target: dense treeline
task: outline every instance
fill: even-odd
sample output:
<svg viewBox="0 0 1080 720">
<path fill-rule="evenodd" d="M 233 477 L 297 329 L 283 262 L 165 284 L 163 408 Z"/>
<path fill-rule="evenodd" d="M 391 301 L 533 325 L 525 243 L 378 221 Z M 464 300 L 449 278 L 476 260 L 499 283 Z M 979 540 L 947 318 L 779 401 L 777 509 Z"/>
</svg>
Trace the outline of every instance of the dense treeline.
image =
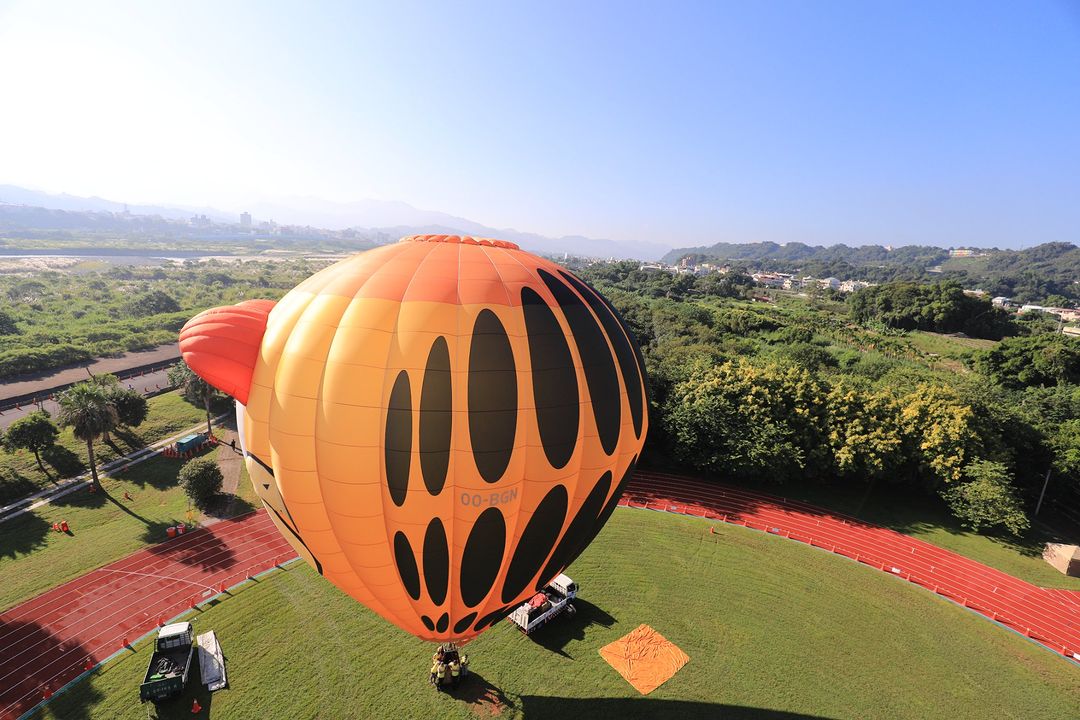
<svg viewBox="0 0 1080 720">
<path fill-rule="evenodd" d="M 1022 534 L 1048 469 L 1055 478 L 1052 495 L 1080 490 L 1080 357 L 1071 339 L 1047 335 L 1010 339 L 989 350 L 968 350 L 968 341 L 916 336 L 855 324 L 843 315 L 843 307 L 786 297 L 771 305 L 695 295 L 655 295 L 649 278 L 612 272 L 609 265 L 578 270 L 609 295 L 641 342 L 652 385 L 652 422 L 646 458 L 662 466 L 678 465 L 735 480 L 858 486 L 886 483 L 936 495 L 965 524 L 976 529 L 997 527 Z M 928 311 L 938 328 L 973 321 L 976 308 L 949 286 L 912 291 L 911 304 L 940 302 L 948 306 Z M 920 342 L 955 344 L 971 369 L 919 349 Z M 1026 370 L 1034 358 L 1058 357 L 1058 361 L 1036 362 L 1037 376 Z M 954 316 L 953 302 L 963 311 Z"/>
<path fill-rule="evenodd" d="M 43 272 L 30 277 L 19 275 L 0 275 L 0 379 L 174 342 L 179 329 L 196 311 L 253 297 L 278 298 L 326 262 L 296 260 L 281 262 L 218 262 L 213 264 L 190 261 L 174 267 L 133 267 L 117 266 L 89 272 Z"/>
<path fill-rule="evenodd" d="M 693 262 L 718 261 L 741 265 L 751 270 L 794 272 L 821 278 L 830 276 L 880 283 L 908 280 L 927 282 L 951 280 L 971 289 L 979 288 L 994 296 L 1007 296 L 1022 302 L 1044 302 L 1051 305 L 1080 302 L 1080 288 L 1075 279 L 1080 277 L 1080 247 L 1066 242 L 1053 242 L 1018 251 L 990 249 L 986 257 L 950 258 L 946 249 L 923 246 L 903 246 L 890 251 L 880 246 L 851 247 L 843 244 L 827 247 L 810 246 L 800 243 L 759 243 L 741 244 L 721 243 L 708 247 L 674 249 L 663 258 L 665 262 L 674 263 L 685 257 Z"/>
<path fill-rule="evenodd" d="M 910 282 L 894 282 L 862 289 L 849 297 L 848 303 L 852 317 L 862 324 L 880 323 L 886 327 L 907 330 L 923 330 L 942 333 L 961 332 L 974 337 L 997 340 L 1020 331 L 1007 312 L 993 306 L 988 298 L 965 294 L 961 286 L 954 282 L 925 284 Z"/>
</svg>

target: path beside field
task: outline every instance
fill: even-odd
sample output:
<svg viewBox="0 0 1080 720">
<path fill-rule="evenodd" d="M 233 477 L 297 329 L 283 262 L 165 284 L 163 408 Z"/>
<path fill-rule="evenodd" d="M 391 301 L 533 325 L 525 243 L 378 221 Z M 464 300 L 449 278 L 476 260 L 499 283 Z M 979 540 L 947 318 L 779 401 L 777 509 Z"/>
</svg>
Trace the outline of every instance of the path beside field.
<svg viewBox="0 0 1080 720">
<path fill-rule="evenodd" d="M 0 400 L 6 400 L 24 395 L 36 393 L 45 393 L 57 387 L 85 380 L 89 377 L 87 370 L 94 375 L 120 372 L 161 362 L 177 360 L 180 356 L 178 344 L 174 342 L 147 350 L 128 352 L 116 357 L 98 359 L 62 368 L 10 378 L 0 385 Z"/>
<path fill-rule="evenodd" d="M 263 510 L 230 520 L 226 520 L 147 549 L 67 583 L 0 614 L 0 720 L 17 717 L 97 663 L 121 650 L 125 639 L 132 642 L 197 603 L 206 601 L 249 576 L 296 557 Z M 629 482 L 619 505 L 701 517 L 741 525 L 831 551 L 926 588 L 1025 636 L 1070 659 L 1080 661 L 1080 591 L 1043 589 L 944 549 L 885 528 L 807 504 L 722 485 L 667 474 L 640 472 Z"/>
<path fill-rule="evenodd" d="M 0 719 L 16 718 L 96 664 L 123 650 L 125 642 L 131 643 L 197 604 L 212 599 L 223 590 L 297 556 L 273 525 L 264 510 L 233 519 L 224 520 L 146 549 L 59 586 L 0 615 Z"/>
</svg>

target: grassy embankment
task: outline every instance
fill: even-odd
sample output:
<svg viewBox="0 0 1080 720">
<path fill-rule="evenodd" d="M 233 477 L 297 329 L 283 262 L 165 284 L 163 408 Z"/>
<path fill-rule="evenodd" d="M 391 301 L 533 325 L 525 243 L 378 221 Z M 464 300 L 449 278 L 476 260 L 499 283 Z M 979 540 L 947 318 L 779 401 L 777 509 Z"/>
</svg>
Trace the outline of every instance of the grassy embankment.
<svg viewBox="0 0 1080 720">
<path fill-rule="evenodd" d="M 12 453 L 0 453 L 0 503 L 7 503 L 51 486 L 59 480 L 72 477 L 88 470 L 86 443 L 73 437 L 70 428 L 62 428 L 56 446 L 42 453 L 45 472 L 38 466 L 31 452 L 23 450 Z M 111 435 L 112 444 L 98 440 L 94 446 L 99 467 L 111 461 L 201 423 L 205 431 L 206 416 L 202 409 L 187 402 L 176 392 L 168 392 L 148 399 L 149 409 L 147 419 L 137 428 L 114 431 Z M 228 410 L 228 402 L 215 405 L 215 413 Z"/>
<path fill-rule="evenodd" d="M 425 682 L 432 648 L 391 626 L 300 565 L 250 584 L 226 601 L 193 615 L 198 631 L 216 630 L 227 657 L 230 688 L 211 697 L 200 687 L 156 712 L 159 718 L 190 717 L 192 696 L 215 719 L 280 717 L 511 718 L 859 718 L 981 720 L 987 717 L 1073 719 L 1080 700 L 1075 667 L 1020 637 L 913 586 L 830 554 L 742 528 L 718 525 L 714 536 L 700 520 L 622 509 L 569 572 L 583 586 L 577 617 L 559 619 L 530 639 L 502 622 L 467 647 L 475 674 L 453 695 L 437 695 Z M 147 641 L 56 699 L 40 717 L 146 718 L 136 694 L 151 646 Z M 647 622 L 688 653 L 691 662 L 648 697 L 642 697 L 604 662 L 597 649 Z"/>
</svg>

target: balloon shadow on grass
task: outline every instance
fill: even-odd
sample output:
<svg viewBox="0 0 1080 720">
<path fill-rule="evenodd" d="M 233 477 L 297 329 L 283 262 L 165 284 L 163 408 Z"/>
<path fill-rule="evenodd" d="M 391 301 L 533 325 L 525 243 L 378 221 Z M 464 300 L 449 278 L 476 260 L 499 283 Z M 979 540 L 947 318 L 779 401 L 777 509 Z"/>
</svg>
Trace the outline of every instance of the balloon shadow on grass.
<svg viewBox="0 0 1080 720">
<path fill-rule="evenodd" d="M 829 720 L 821 716 L 811 715 L 759 708 L 706 702 L 641 698 L 568 698 L 524 695 L 520 697 L 522 704 L 522 714 L 525 720 L 537 720 L 545 718 L 586 718 L 621 720 L 645 720 L 677 718 L 681 720 Z"/>
</svg>

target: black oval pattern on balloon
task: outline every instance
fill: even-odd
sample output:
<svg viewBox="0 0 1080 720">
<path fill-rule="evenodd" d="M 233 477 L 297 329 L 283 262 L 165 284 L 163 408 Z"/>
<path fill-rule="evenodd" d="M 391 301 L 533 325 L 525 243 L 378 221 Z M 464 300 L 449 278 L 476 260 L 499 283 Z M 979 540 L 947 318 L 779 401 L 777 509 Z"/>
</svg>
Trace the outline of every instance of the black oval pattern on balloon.
<svg viewBox="0 0 1080 720">
<path fill-rule="evenodd" d="M 474 459 L 481 477 L 488 483 L 498 482 L 510 461 L 515 441 L 518 408 L 517 376 L 512 347 L 502 324 L 493 311 L 485 309 L 480 312 L 474 325 L 470 349 L 468 384 L 468 420 Z"/>
<path fill-rule="evenodd" d="M 449 352 L 446 339 L 440 336 L 433 343 L 427 361 L 420 398 L 419 435 L 420 464 L 425 485 L 430 494 L 439 495 L 445 483 L 450 455 L 452 432 L 452 384 Z"/>
<path fill-rule="evenodd" d="M 436 606 L 442 605 L 446 597 L 449 578 L 449 554 L 446 533 L 440 518 L 434 517 L 426 529 L 423 548 L 423 565 L 424 577 L 428 595 Z"/>
<path fill-rule="evenodd" d="M 538 270 L 538 273 L 561 307 L 575 339 L 581 359 L 590 396 L 593 413 L 601 444 L 606 454 L 610 455 L 615 450 L 620 432 L 621 418 L 621 396 L 618 377 L 608 344 L 603 332 L 588 308 L 568 285 L 544 270 Z"/>
<path fill-rule="evenodd" d="M 441 633 L 445 632 L 448 626 L 449 622 L 449 616 L 447 613 L 443 613 L 438 620 L 435 628 L 437 632 Z"/>
<path fill-rule="evenodd" d="M 420 599 L 420 578 L 414 554 L 407 537 L 403 532 L 399 531 L 394 535 L 394 556 L 399 575 L 409 595 L 415 600 Z"/>
<path fill-rule="evenodd" d="M 421 615 L 421 620 L 424 625 L 429 631 L 434 632 L 435 630 L 435 626 L 431 619 L 425 615 Z"/>
<path fill-rule="evenodd" d="M 501 597 L 503 603 L 510 603 L 528 586 L 529 582 L 540 569 L 555 543 L 565 520 L 568 504 L 568 493 L 563 485 L 555 485 L 536 507 L 518 542 L 504 581 Z"/>
<path fill-rule="evenodd" d="M 467 607 L 476 607 L 489 593 L 500 569 L 505 549 L 506 535 L 505 519 L 497 508 L 488 508 L 479 515 L 467 539 L 461 560 L 460 579 L 461 599 Z"/>
<path fill-rule="evenodd" d="M 482 617 L 476 624 L 473 629 L 478 632 L 493 624 L 512 612 L 516 608 L 510 607 L 502 607 Z"/>
<path fill-rule="evenodd" d="M 632 477 L 636 466 L 637 456 L 634 456 L 597 520 L 593 530 L 583 545 L 583 548 L 588 546 L 592 542 L 611 516 L 619 501 L 629 481 Z"/>
<path fill-rule="evenodd" d="M 540 576 L 536 589 L 541 590 L 560 572 L 570 564 L 579 555 L 586 545 L 602 510 L 610 488 L 612 475 L 609 471 L 604 473 L 596 483 L 567 529 Z"/>
<path fill-rule="evenodd" d="M 398 508 L 403 505 L 407 496 L 412 450 L 412 411 L 411 388 L 407 371 L 401 370 L 398 375 L 392 388 L 387 410 L 385 439 L 384 446 L 387 483 L 392 500 Z"/>
<path fill-rule="evenodd" d="M 573 275 L 564 271 L 560 271 L 561 275 L 574 286 L 585 299 L 601 322 L 614 350 L 626 386 L 629 405 L 636 438 L 640 438 L 643 419 L 642 371 L 639 367 L 634 349 L 629 339 L 630 333 L 609 303 L 602 300 L 600 295 L 591 286 Z"/>
<path fill-rule="evenodd" d="M 459 620 L 454 626 L 454 634 L 460 634 L 466 631 L 477 616 L 477 612 L 472 612 Z"/>
<path fill-rule="evenodd" d="M 563 331 L 547 302 L 531 288 L 525 286 L 520 293 L 529 346 L 533 392 L 540 438 L 549 463 L 556 469 L 564 467 L 572 456 L 577 444 L 580 415 L 580 405 L 576 369 Z"/>
</svg>

